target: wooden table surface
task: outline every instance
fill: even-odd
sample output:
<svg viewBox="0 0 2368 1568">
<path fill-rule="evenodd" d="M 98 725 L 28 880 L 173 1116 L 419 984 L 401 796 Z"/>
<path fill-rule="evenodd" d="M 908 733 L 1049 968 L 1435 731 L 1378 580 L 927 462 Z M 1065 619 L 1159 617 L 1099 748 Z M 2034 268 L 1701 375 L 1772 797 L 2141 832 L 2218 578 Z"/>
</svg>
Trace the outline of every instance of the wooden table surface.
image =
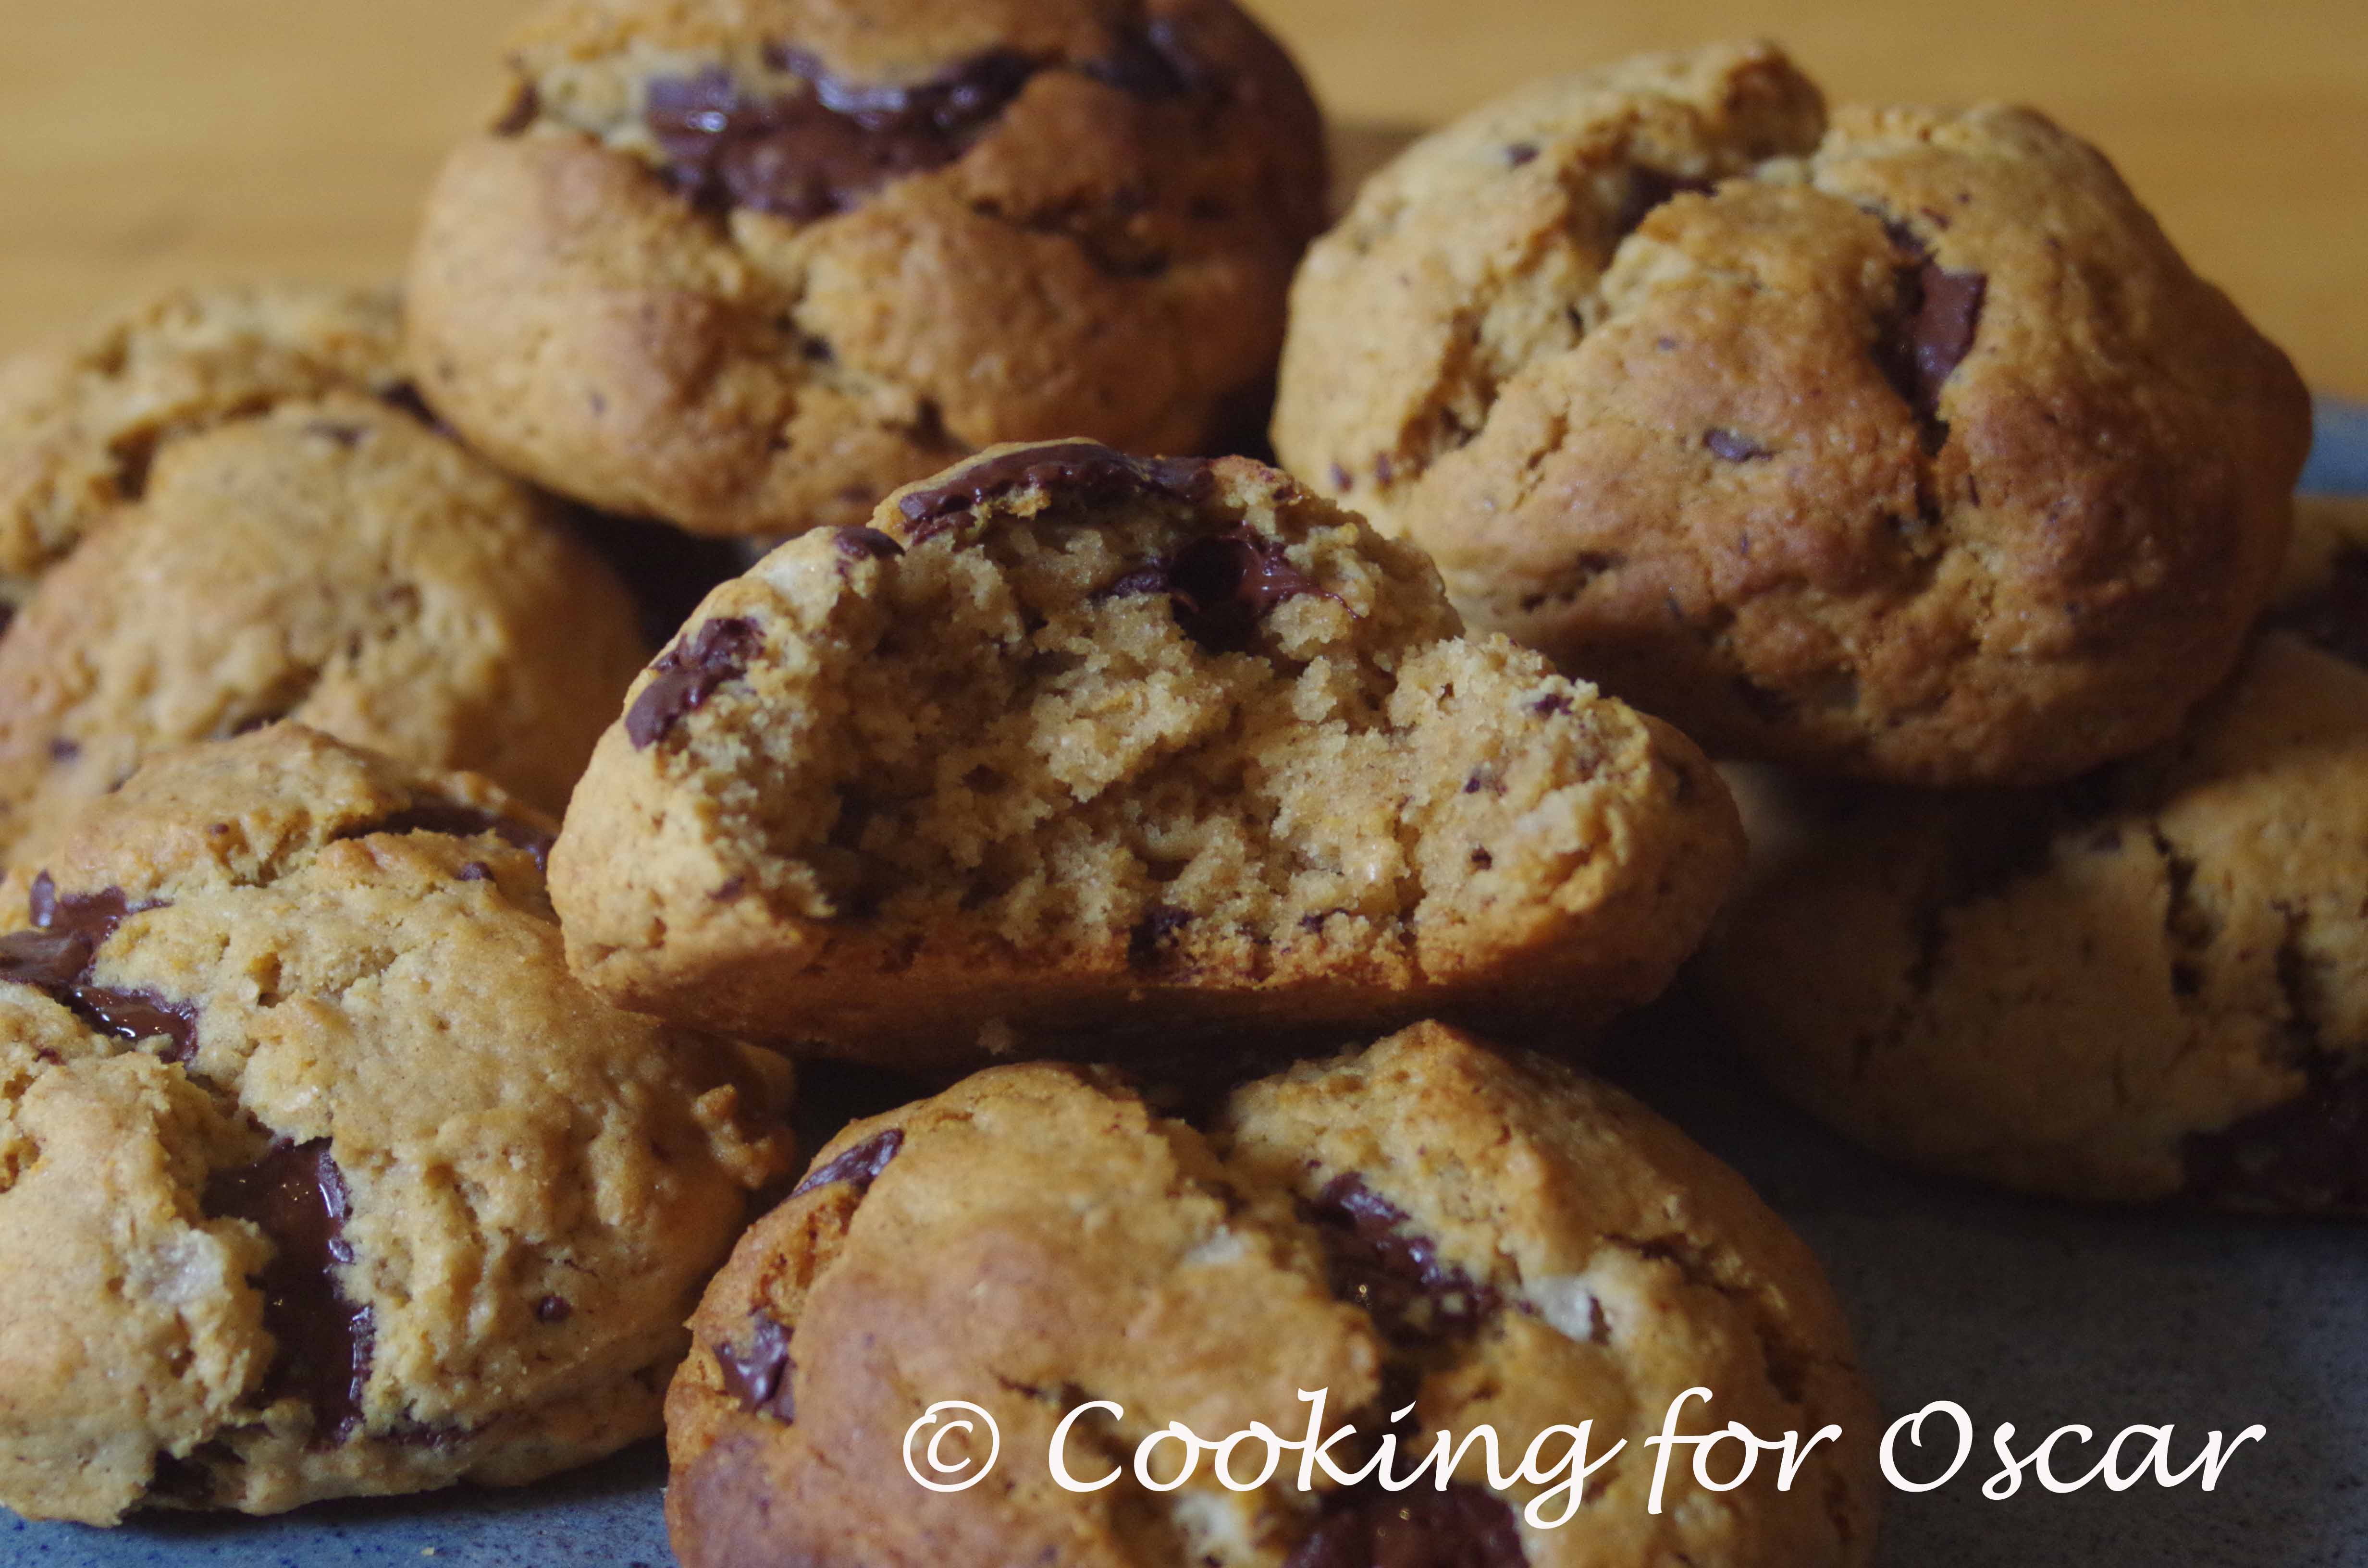
<svg viewBox="0 0 2368 1568">
<path fill-rule="evenodd" d="M 1946 6 L 1870 0 L 1251 0 L 1294 48 L 1338 116 L 1436 122 L 1530 76 L 1726 36 L 1766 34 L 1785 42 L 1836 98 L 2031 101 L 2106 148 L 2202 271 L 2223 283 L 2323 389 L 2368 398 L 2368 0 L 1999 0 Z M 495 92 L 496 40 L 523 7 L 518 0 L 0 0 L 0 352 L 46 334 L 120 294 L 188 277 L 305 275 L 361 279 L 398 267 L 417 199 L 444 146 L 482 119 Z"/>
</svg>

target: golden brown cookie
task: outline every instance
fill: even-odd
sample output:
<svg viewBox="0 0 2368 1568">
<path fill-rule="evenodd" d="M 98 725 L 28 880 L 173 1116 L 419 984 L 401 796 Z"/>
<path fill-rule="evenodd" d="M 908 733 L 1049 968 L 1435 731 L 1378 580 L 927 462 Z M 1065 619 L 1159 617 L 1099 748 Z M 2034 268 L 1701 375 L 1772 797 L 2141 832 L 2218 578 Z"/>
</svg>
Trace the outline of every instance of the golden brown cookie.
<svg viewBox="0 0 2368 1568">
<path fill-rule="evenodd" d="M 12 608 L 29 593 L 33 581 L 117 506 L 139 497 L 158 451 L 181 437 L 265 412 L 279 403 L 343 389 L 393 394 L 402 384 L 399 317 L 393 292 L 281 283 L 176 289 L 119 309 L 71 339 L 0 360 L 0 600 Z"/>
<path fill-rule="evenodd" d="M 1242 1087 L 1204 1127 L 1163 1118 L 1110 1069 L 1007 1066 L 852 1129 L 823 1151 L 793 1197 L 745 1237 L 692 1319 L 696 1346 L 668 1394 L 670 1537 L 687 1568 L 778 1562 L 968 1562 L 1318 1568 L 1372 1563 L 1811 1568 L 1866 1562 L 1873 1547 L 1874 1415 L 1839 1314 L 1813 1256 L 1736 1176 L 1625 1095 L 1533 1057 L 1504 1057 L 1455 1031 L 1426 1023 L 1354 1053 Z M 1491 1427 L 1508 1471 L 1550 1426 L 1591 1422 L 1589 1462 L 1623 1444 L 1574 1510 L 1539 1478 L 1493 1484 L 1481 1447 L 1401 1494 L 1325 1476 L 1300 1491 L 1298 1456 L 1284 1452 L 1266 1484 L 1226 1490 L 1204 1456 L 1179 1488 L 1154 1491 L 1131 1470 L 1137 1445 L 1173 1420 L 1212 1443 L 1260 1422 L 1283 1438 L 1303 1438 L 1319 1390 L 1325 1435 L 1356 1425 L 1327 1457 L 1352 1476 L 1384 1429 L 1396 1439 L 1392 1475 L 1411 1472 L 1439 1435 Z M 1769 1457 L 1739 1489 L 1715 1493 L 1697 1483 L 1681 1449 L 1655 1514 L 1648 1437 L 1693 1387 L 1677 1430 L 1693 1436 L 1738 1420 L 1765 1438 L 1839 1426 L 1781 1491 Z M 935 1402 L 970 1401 L 1000 1429 L 997 1466 L 973 1490 L 933 1494 L 907 1477 L 899 1442 Z M 1099 1492 L 1062 1490 L 1047 1462 L 1057 1436 L 1073 1478 L 1122 1474 Z M 977 1426 L 936 1456 L 974 1470 L 986 1447 Z M 1228 1458 L 1237 1482 L 1256 1477 L 1267 1450 L 1252 1440 Z M 1171 1440 L 1156 1455 L 1154 1480 L 1175 1480 L 1181 1456 Z M 1725 1478 L 1741 1464 L 1731 1440 L 1708 1468 Z"/>
<path fill-rule="evenodd" d="M 645 653 L 632 602 L 610 571 L 559 526 L 541 499 L 406 413 L 357 392 L 323 392 L 172 442 L 160 452 L 136 501 L 121 506 L 43 581 L 0 642 L 0 861 L 38 855 L 63 820 L 159 752 L 287 717 L 424 766 L 482 770 L 541 808 L 557 812 Z"/>
<path fill-rule="evenodd" d="M 2232 666 L 2284 547 L 2288 494 L 2309 442 L 2308 400 L 2289 362 L 2183 262 L 2101 154 L 2029 109 L 1823 108 L 1817 90 L 1770 45 L 1653 57 L 1523 89 L 1423 142 L 1367 185 L 1347 220 L 1313 248 L 1296 283 L 1274 434 L 1284 464 L 1433 553 L 1461 609 L 1725 752 L 1839 774 L 1930 785 L 2052 783 L 2164 739 Z"/>
<path fill-rule="evenodd" d="M 422 773 L 290 724 L 163 758 L 82 812 L 39 873 L 9 877 L 0 949 L 0 1502 L 24 1515 L 108 1524 L 142 1506 L 279 1512 L 317 1498 L 421 1490 L 465 1480 L 512 1485 L 596 1458 L 657 1430 L 664 1383 L 685 1347 L 681 1318 L 742 1226 L 746 1196 L 786 1165 L 784 1063 L 607 1007 L 568 978 L 539 865 L 550 825 L 478 778 Z"/>
<path fill-rule="evenodd" d="M 594 504 L 710 533 L 780 535 L 863 521 L 886 492 L 992 442 L 1084 434 L 1139 451 L 1201 451 L 1262 403 L 1279 348 L 1290 268 L 1326 215 L 1322 119 L 1288 57 L 1229 0 L 993 0 L 993 4 L 848 6 L 813 0 L 562 0 L 520 32 L 510 53 L 517 97 L 497 128 L 455 153 L 434 190 L 411 274 L 409 334 L 425 395 L 471 441 L 536 481 Z"/>
<path fill-rule="evenodd" d="M 1895 1158 L 2032 1191 L 2089 1199 L 2185 1199 L 2230 1208 L 2368 1215 L 2368 503 L 2304 503 L 2296 574 L 2233 682 L 2204 704 L 2174 743 L 2055 790 L 1960 795 L 1846 790 L 1765 774 L 1736 778 L 1756 843 L 1754 881 L 1708 966 L 1737 1040 L 1782 1089 L 1855 1138 Z"/>
<path fill-rule="evenodd" d="M 1433 1013 L 1547 1019 L 1567 1035 L 1656 993 L 1702 933 L 1740 857 L 1733 808 L 1691 744 L 1499 638 L 1466 639 L 1427 561 L 1249 460 L 1136 460 L 1086 443 L 1002 449 L 891 498 L 871 529 L 821 531 L 792 541 L 713 596 L 640 683 L 586 771 L 553 858 L 553 888 L 577 974 L 621 1006 L 897 1066 L 973 1065 L 1008 1049 L 1052 1050 L 1065 1036 L 1095 1059 L 1243 1031 L 1383 1027 Z"/>
</svg>

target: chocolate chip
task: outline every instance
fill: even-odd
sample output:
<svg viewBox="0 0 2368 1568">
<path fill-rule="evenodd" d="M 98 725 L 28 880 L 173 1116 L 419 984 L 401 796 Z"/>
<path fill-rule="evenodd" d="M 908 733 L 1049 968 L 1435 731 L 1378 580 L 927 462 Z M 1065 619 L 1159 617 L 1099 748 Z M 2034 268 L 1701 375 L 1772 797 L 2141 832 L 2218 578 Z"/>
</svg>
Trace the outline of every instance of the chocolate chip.
<svg viewBox="0 0 2368 1568">
<path fill-rule="evenodd" d="M 1384 1337 L 1401 1346 L 1430 1344 L 1471 1335 L 1499 1305 L 1498 1294 L 1439 1258 L 1434 1242 L 1409 1230 L 1406 1213 L 1371 1190 L 1358 1175 L 1346 1174 L 1332 1180 L 1314 1202 L 1304 1206 L 1303 1216 L 1320 1230 L 1334 1294 L 1365 1311 Z"/>
<path fill-rule="evenodd" d="M 2368 550 L 2350 549 L 2339 552 L 2330 562 L 2326 582 L 2308 596 L 2273 610 L 2264 624 L 2300 635 L 2328 653 L 2368 669 Z"/>
<path fill-rule="evenodd" d="M 1519 167 L 1532 162 L 1539 154 L 1541 149 L 1533 142 L 1522 142 L 1508 145 L 1503 152 L 1508 166 Z"/>
<path fill-rule="evenodd" d="M 811 222 L 846 211 L 893 180 L 942 166 L 963 155 L 1025 86 L 1039 66 L 1023 54 L 997 50 L 973 56 L 923 82 L 909 85 L 855 83 L 832 75 L 813 55 L 791 47 L 768 51 L 771 63 L 804 79 L 809 91 L 775 97 L 745 92 L 723 66 L 710 66 L 689 77 L 655 77 L 647 85 L 643 119 L 667 158 L 669 182 L 698 204 L 711 208 L 746 207 L 799 222 Z"/>
<path fill-rule="evenodd" d="M 1724 460 L 1739 463 L 1768 459 L 1772 455 L 1770 450 L 1748 437 L 1723 428 L 1714 427 L 1705 433 L 1702 444 L 1716 456 Z"/>
<path fill-rule="evenodd" d="M 458 879 L 464 881 L 483 881 L 493 880 L 493 869 L 484 861 L 471 861 L 464 864 L 458 872 Z"/>
<path fill-rule="evenodd" d="M 2309 1085 L 2300 1096 L 2214 1132 L 2189 1136 L 2182 1148 L 2188 1195 L 2220 1207 L 2336 1213 L 2368 1213 L 2368 1067 L 2339 1067 L 2323 1057 L 2312 1062 Z"/>
<path fill-rule="evenodd" d="M 1570 714 L 1574 710 L 1573 697 L 1565 693 L 1553 693 L 1540 699 L 1531 704 L 1530 710 L 1533 716 L 1543 718 Z"/>
<path fill-rule="evenodd" d="M 1352 476 L 1345 466 L 1336 461 L 1330 465 L 1329 475 L 1332 486 L 1336 491 L 1345 493 L 1352 487 Z"/>
<path fill-rule="evenodd" d="M 508 102 L 492 128 L 494 135 L 504 137 L 514 137 L 524 132 L 541 115 L 541 105 L 538 89 L 531 82 L 520 82 L 516 86 Z"/>
<path fill-rule="evenodd" d="M 545 865 L 553 836 L 540 827 L 480 808 L 449 801 L 427 799 L 383 818 L 346 828 L 333 835 L 338 841 L 377 835 L 436 834 L 462 838 L 489 835 L 531 856 L 539 869 Z"/>
<path fill-rule="evenodd" d="M 1641 165 L 1631 172 L 1627 188 L 1614 218 L 1613 228 L 1615 242 L 1634 233 L 1651 211 L 1682 193 L 1708 194 L 1714 187 L 1711 181 Z"/>
<path fill-rule="evenodd" d="M 626 712 L 624 725 L 629 740 L 636 749 L 644 749 L 664 738 L 686 714 L 701 707 L 717 687 L 741 676 L 761 647 L 762 636 L 757 622 L 744 618 L 712 619 L 660 657 L 653 666 L 655 676 Z"/>
<path fill-rule="evenodd" d="M 953 519 L 991 500 L 1020 490 L 1034 489 L 1087 505 L 1106 505 L 1141 495 L 1157 495 L 1196 505 L 1205 502 L 1214 487 L 1211 468 L 1204 459 L 1136 459 L 1096 442 L 1075 441 L 1025 448 L 966 466 L 947 484 L 905 494 L 897 505 L 916 543 L 951 527 Z"/>
<path fill-rule="evenodd" d="M 1505 1501 L 1483 1488 L 1459 1483 L 1438 1491 L 1426 1484 L 1394 1494 L 1371 1480 L 1327 1498 L 1317 1528 L 1287 1559 L 1283 1568 L 1525 1568 L 1526 1560 L 1514 1511 Z"/>
<path fill-rule="evenodd" d="M 62 736 L 51 738 L 47 748 L 49 756 L 52 762 L 61 764 L 69 763 L 78 758 L 81 754 L 81 747 L 74 740 Z"/>
<path fill-rule="evenodd" d="M 264 1324 L 278 1345 L 264 1387 L 266 1403 L 292 1395 L 307 1402 L 314 1415 L 313 1449 L 340 1444 L 359 1427 L 372 1356 L 374 1324 L 370 1308 L 355 1304 L 344 1292 L 336 1269 L 353 1261 L 354 1253 L 342 1233 L 348 1214 L 348 1192 L 325 1138 L 301 1143 L 280 1141 L 257 1163 L 212 1174 L 203 1194 L 203 1208 L 208 1217 L 252 1221 L 274 1243 L 274 1255 L 256 1279 L 264 1297 Z"/>
<path fill-rule="evenodd" d="M 765 1415 L 786 1425 L 795 1421 L 792 1382 L 795 1364 L 789 1352 L 791 1332 L 760 1308 L 750 1314 L 750 1343 L 746 1352 L 730 1345 L 712 1346 L 725 1392 L 736 1399 L 745 1413 Z"/>
<path fill-rule="evenodd" d="M 34 986 L 97 1031 L 129 1041 L 162 1037 L 172 1043 L 165 1059 L 185 1062 L 194 1055 L 198 1009 L 194 1003 L 175 1003 L 148 991 L 122 991 L 88 984 L 97 951 L 128 915 L 161 905 L 152 903 L 131 907 L 120 889 L 61 900 L 46 869 L 36 877 L 28 899 L 36 929 L 0 936 L 0 980 Z"/>
<path fill-rule="evenodd" d="M 862 527 L 837 529 L 835 543 L 838 553 L 849 561 L 867 559 L 883 560 L 901 556 L 904 552 L 903 547 L 890 536 L 874 528 Z"/>
<path fill-rule="evenodd" d="M 866 1191 L 901 1150 L 905 1135 L 901 1128 L 891 1128 L 860 1142 L 804 1176 L 791 1191 L 793 1198 L 836 1183 L 852 1185 L 859 1194 Z"/>
<path fill-rule="evenodd" d="M 172 1042 L 165 1059 L 185 1063 L 195 1056 L 199 1006 L 193 1003 L 175 1003 L 149 991 L 119 991 L 84 984 L 71 987 L 60 999 L 101 1031 L 129 1041 L 162 1037 Z"/>
<path fill-rule="evenodd" d="M 1879 368 L 1916 416 L 1927 450 L 1936 452 L 1946 443 L 1947 425 L 1937 416 L 1941 389 L 1973 347 L 1987 293 L 1987 275 L 1975 272 L 1952 272 L 1928 259 L 1898 270 L 1896 308 L 1879 334 L 1873 351 Z"/>
<path fill-rule="evenodd" d="M 1294 597 L 1315 596 L 1338 599 L 1289 562 L 1283 543 L 1245 528 L 1194 541 L 1164 562 L 1130 572 L 1109 585 L 1099 597 L 1118 597 L 1163 592 L 1168 595 L 1177 623 L 1195 642 L 1211 653 L 1247 652 L 1263 618 L 1277 606 Z"/>
<path fill-rule="evenodd" d="M 1169 960 L 1178 937 L 1194 917 L 1190 911 L 1169 904 L 1155 904 L 1129 933 L 1128 961 L 1134 970 L 1144 971 L 1158 968 Z"/>
<path fill-rule="evenodd" d="M 553 1294 L 539 1299 L 533 1309 L 533 1314 L 538 1324 L 555 1324 L 567 1321 L 573 1314 L 572 1303 L 563 1297 Z"/>
<path fill-rule="evenodd" d="M 1120 28 L 1108 53 L 1079 67 L 1084 74 L 1143 100 L 1173 97 L 1192 94 L 1222 94 L 1224 84 L 1207 62 L 1190 48 L 1175 18 L 1161 17 Z"/>
</svg>

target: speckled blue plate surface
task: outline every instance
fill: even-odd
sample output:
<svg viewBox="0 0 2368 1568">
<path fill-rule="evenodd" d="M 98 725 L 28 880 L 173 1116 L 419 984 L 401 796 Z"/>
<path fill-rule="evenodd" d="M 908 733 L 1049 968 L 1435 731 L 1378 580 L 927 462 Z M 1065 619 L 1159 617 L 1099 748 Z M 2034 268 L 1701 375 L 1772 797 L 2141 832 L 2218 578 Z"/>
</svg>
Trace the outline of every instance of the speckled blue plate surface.
<svg viewBox="0 0 2368 1568">
<path fill-rule="evenodd" d="M 1759 1093 L 1730 1062 L 1655 1051 L 1617 1074 L 1743 1172 L 1821 1253 L 1850 1312 L 1866 1364 L 1892 1416 L 1944 1398 L 1966 1406 L 1980 1426 L 1981 1449 L 1954 1483 L 1927 1494 L 1887 1492 L 1881 1562 L 1899 1568 L 2044 1568 L 2152 1563 L 2182 1568 L 2368 1568 L 2368 1232 L 2357 1227 L 2203 1221 L 2165 1214 L 2095 1212 L 2001 1198 L 1907 1176 L 1872 1162 Z M 661 1517 L 664 1456 L 655 1443 L 538 1488 L 316 1507 L 274 1519 L 161 1517 L 109 1531 L 0 1517 L 0 1563 L 53 1568 L 393 1568 L 597 1563 L 620 1568 L 671 1564 Z M 2182 1460 L 2203 1430 L 2264 1425 L 2266 1438 L 2236 1453 L 2216 1491 L 2091 1488 L 2059 1496 L 2030 1483 L 2002 1504 L 1983 1499 L 1990 1431 L 2009 1420 L 2024 1437 L 2076 1422 L 2109 1434 L 2131 1424 L 2176 1425 Z M 2368 493 L 2368 407 L 2325 403 L 2305 489 Z"/>
</svg>

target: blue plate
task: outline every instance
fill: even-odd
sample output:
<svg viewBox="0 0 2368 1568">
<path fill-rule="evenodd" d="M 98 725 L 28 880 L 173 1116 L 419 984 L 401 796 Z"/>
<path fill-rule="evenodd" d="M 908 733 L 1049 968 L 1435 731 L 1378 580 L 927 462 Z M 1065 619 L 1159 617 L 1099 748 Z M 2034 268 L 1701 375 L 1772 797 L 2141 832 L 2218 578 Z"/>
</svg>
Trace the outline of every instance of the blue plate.
<svg viewBox="0 0 2368 1568">
<path fill-rule="evenodd" d="M 1881 1562 L 1907 1568 L 2035 1568 L 2115 1563 L 2249 1568 L 2273 1564 L 2368 1566 L 2368 1233 L 2356 1227 L 2239 1222 L 2079 1210 L 2001 1198 L 1907 1176 L 1871 1161 L 1757 1092 L 1732 1063 L 1643 1051 L 1616 1073 L 1743 1172 L 1827 1261 L 1890 1416 L 1946 1398 L 1967 1407 L 1979 1425 L 1982 1449 L 1953 1483 L 1923 1495 L 1887 1492 Z M 396 1568 L 564 1564 L 659 1568 L 672 1562 L 661 1519 L 664 1453 L 650 1443 L 575 1475 L 518 1492 L 465 1491 L 393 1501 L 322 1506 L 274 1519 L 159 1517 L 110 1531 L 22 1521 L 0 1510 L 0 1563 L 62 1568 Z M 1983 1499 L 1990 1432 L 2003 1421 L 2029 1437 L 2076 1422 L 2110 1434 L 2132 1424 L 2175 1425 L 2182 1460 L 2204 1430 L 2266 1426 L 2264 1440 L 2237 1451 L 2216 1490 L 2045 1493 L 2031 1483 L 2003 1504 Z M 2368 408 L 2324 402 L 2305 489 L 2368 494 Z"/>
</svg>

